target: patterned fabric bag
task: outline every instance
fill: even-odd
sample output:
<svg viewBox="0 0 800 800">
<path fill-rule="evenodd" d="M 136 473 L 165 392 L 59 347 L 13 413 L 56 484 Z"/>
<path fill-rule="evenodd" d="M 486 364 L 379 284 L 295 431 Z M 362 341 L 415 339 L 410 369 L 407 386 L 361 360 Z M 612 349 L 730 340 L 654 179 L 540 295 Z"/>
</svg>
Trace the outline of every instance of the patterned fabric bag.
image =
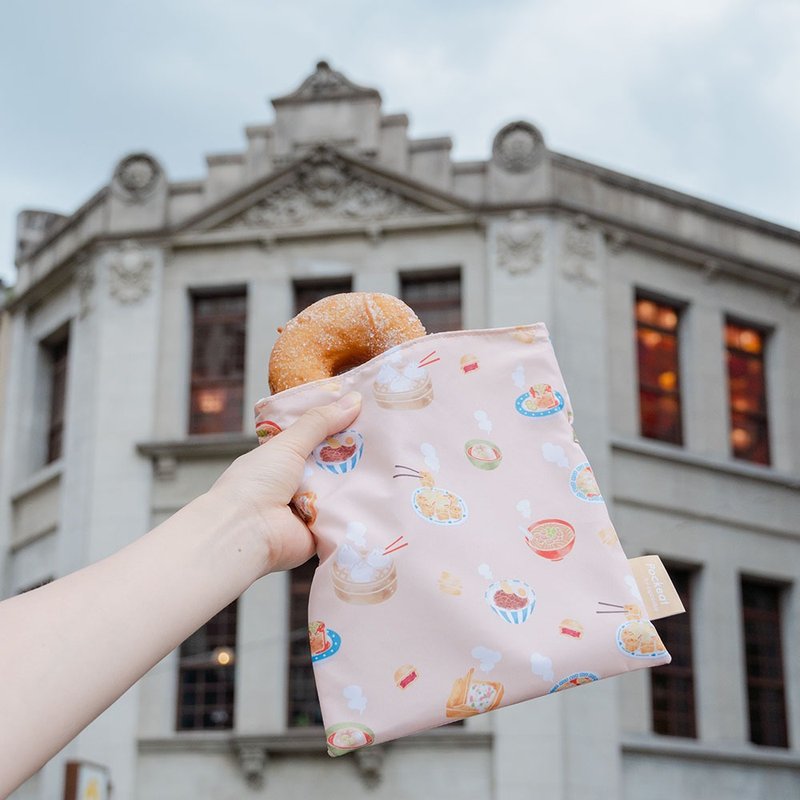
<svg viewBox="0 0 800 800">
<path fill-rule="evenodd" d="M 570 401 L 544 324 L 513 328 L 433 334 L 400 346 L 341 376 L 290 389 L 256 403 L 256 431 L 263 443 L 307 410 L 356 389 L 363 394 L 362 411 L 352 427 L 318 445 L 309 460 L 294 505 L 316 537 L 320 562 L 313 579 L 309 607 L 309 639 L 329 751 L 334 756 L 508 705 L 644 667 L 668 663 L 671 659 L 651 622 L 590 467 L 573 430 Z"/>
</svg>

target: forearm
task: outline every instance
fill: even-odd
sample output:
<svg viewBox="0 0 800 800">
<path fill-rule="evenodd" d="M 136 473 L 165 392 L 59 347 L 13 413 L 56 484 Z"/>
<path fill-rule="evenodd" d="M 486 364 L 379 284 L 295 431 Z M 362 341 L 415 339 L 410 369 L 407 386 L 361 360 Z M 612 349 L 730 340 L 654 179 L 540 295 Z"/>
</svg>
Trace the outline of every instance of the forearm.
<svg viewBox="0 0 800 800">
<path fill-rule="evenodd" d="M 40 589 L 0 603 L 0 638 L 4 652 L 0 686 L 0 796 L 4 796 L 62 747 L 156 663 L 218 611 L 238 597 L 268 566 L 267 540 L 239 518 L 235 509 L 212 495 L 203 495 L 157 528 L 118 553 Z"/>
</svg>

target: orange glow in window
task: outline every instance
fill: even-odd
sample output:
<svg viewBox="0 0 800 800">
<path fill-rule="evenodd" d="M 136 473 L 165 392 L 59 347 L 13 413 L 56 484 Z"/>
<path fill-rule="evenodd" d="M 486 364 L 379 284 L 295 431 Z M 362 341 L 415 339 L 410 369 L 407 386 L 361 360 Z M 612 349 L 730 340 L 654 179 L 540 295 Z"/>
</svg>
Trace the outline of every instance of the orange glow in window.
<svg viewBox="0 0 800 800">
<path fill-rule="evenodd" d="M 661 389 L 668 391 L 674 390 L 677 384 L 677 377 L 674 371 L 667 371 L 661 373 L 658 377 L 658 383 Z"/>
<path fill-rule="evenodd" d="M 225 406 L 225 392 L 221 389 L 206 389 L 200 391 L 197 396 L 197 401 L 198 407 L 203 414 L 218 414 L 222 412 Z"/>
</svg>

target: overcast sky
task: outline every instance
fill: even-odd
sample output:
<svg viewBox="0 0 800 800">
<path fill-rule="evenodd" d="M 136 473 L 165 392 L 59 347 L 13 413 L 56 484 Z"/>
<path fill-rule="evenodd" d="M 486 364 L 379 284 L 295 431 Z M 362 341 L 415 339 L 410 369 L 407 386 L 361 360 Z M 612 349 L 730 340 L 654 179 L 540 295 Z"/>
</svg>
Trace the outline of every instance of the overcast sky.
<svg viewBox="0 0 800 800">
<path fill-rule="evenodd" d="M 21 208 L 42 208 L 69 214 L 108 180 L 118 159 L 132 151 L 147 150 L 160 158 L 172 180 L 203 177 L 206 153 L 236 151 L 245 147 L 244 126 L 273 120 L 268 99 L 294 90 L 322 58 L 358 83 L 380 89 L 386 113 L 408 112 L 413 136 L 451 135 L 456 159 L 486 159 L 496 130 L 513 119 L 528 119 L 542 128 L 548 147 L 800 229 L 800 0 L 672 0 L 664 4 L 637 0 L 491 0 L 363 2 L 269 2 L 265 0 L 141 0 L 137 3 L 108 0 L 5 0 L 0 25 L 0 276 L 12 282 L 15 215 Z"/>
</svg>

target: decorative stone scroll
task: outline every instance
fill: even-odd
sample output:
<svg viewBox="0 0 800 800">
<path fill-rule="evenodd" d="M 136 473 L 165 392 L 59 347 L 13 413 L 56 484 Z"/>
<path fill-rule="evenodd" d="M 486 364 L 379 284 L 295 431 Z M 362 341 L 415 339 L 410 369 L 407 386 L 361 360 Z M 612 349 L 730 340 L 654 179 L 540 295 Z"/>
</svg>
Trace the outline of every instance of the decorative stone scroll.
<svg viewBox="0 0 800 800">
<path fill-rule="evenodd" d="M 108 265 L 109 269 L 109 286 L 111 295 L 124 304 L 136 303 L 146 296 L 151 288 L 154 263 L 152 256 L 146 253 L 136 241 L 126 240 L 121 244 L 119 249 L 110 256 Z"/>
<path fill-rule="evenodd" d="M 543 261 L 543 252 L 545 233 L 524 211 L 517 210 L 511 213 L 508 220 L 498 228 L 496 240 L 497 263 L 499 267 L 514 275 L 530 272 Z"/>
<path fill-rule="evenodd" d="M 580 286 L 592 287 L 600 283 L 600 268 L 598 263 L 597 232 L 590 227 L 588 218 L 581 214 L 576 217 L 567 229 L 564 240 L 563 257 L 561 273 L 566 279 Z"/>
</svg>

